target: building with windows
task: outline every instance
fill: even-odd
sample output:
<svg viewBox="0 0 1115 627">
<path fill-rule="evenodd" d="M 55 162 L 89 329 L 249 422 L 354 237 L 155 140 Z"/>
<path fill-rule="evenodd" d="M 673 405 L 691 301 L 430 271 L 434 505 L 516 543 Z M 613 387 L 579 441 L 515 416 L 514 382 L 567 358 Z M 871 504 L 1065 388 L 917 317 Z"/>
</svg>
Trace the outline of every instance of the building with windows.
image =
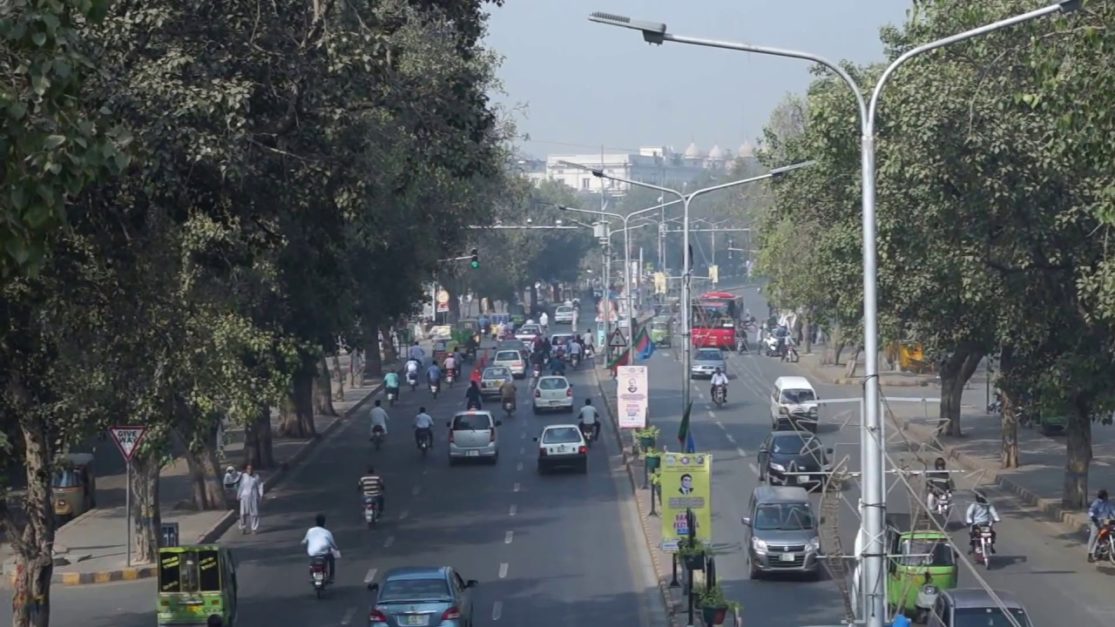
<svg viewBox="0 0 1115 627">
<path fill-rule="evenodd" d="M 735 154 L 716 145 L 706 153 L 695 144 L 691 143 L 683 152 L 678 152 L 667 146 L 641 147 L 637 153 L 619 152 L 592 154 L 564 154 L 547 156 L 543 169 L 539 169 L 538 162 L 524 159 L 520 163 L 530 162 L 534 165 L 532 170 L 521 168 L 526 176 L 536 183 L 545 180 L 558 181 L 580 192 L 622 196 L 628 191 L 629 185 L 613 180 L 597 178 L 589 171 L 566 164 L 571 163 L 602 171 L 609 176 L 675 186 L 689 184 L 706 177 L 709 173 L 729 169 L 739 160 L 753 159 L 754 150 L 750 144 L 744 144 Z"/>
</svg>

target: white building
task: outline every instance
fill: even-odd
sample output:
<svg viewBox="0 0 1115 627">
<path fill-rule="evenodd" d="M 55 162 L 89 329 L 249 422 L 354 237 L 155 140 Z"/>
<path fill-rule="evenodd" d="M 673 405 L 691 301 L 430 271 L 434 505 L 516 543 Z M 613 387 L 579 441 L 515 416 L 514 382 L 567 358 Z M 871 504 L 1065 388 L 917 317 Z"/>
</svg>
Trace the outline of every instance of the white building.
<svg viewBox="0 0 1115 627">
<path fill-rule="evenodd" d="M 601 170 L 607 175 L 632 180 L 675 185 L 691 183 L 701 178 L 710 170 L 722 170 L 731 166 L 736 159 L 752 158 L 753 150 L 748 143 L 742 146 L 738 157 L 733 157 L 731 152 L 716 146 L 706 153 L 692 143 L 681 154 L 667 146 L 641 147 L 637 153 L 623 152 L 592 154 L 575 154 L 549 155 L 546 160 L 544 176 L 534 170 L 526 175 L 536 183 L 541 179 L 558 181 L 578 191 L 588 193 L 598 193 L 602 191 L 610 195 L 622 196 L 628 191 L 629 185 L 621 182 L 595 177 L 590 171 L 565 164 L 570 163 Z"/>
</svg>

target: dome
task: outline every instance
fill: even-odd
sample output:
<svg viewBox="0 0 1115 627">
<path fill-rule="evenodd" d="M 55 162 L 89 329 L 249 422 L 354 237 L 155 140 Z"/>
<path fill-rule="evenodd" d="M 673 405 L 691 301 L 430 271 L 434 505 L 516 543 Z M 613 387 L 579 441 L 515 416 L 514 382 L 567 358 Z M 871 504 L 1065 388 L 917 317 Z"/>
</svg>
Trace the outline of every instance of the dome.
<svg viewBox="0 0 1115 627">
<path fill-rule="evenodd" d="M 691 142 L 684 152 L 684 157 L 691 159 L 695 159 L 699 158 L 703 155 L 700 150 L 695 143 L 696 142 Z"/>
<path fill-rule="evenodd" d="M 714 145 L 714 147 L 710 151 L 708 155 L 708 159 L 713 160 L 723 160 L 725 157 L 725 153 L 718 145 Z"/>
<path fill-rule="evenodd" d="M 745 142 L 739 147 L 737 157 L 740 158 L 748 158 L 754 156 L 754 149 L 753 145 L 749 142 Z"/>
</svg>

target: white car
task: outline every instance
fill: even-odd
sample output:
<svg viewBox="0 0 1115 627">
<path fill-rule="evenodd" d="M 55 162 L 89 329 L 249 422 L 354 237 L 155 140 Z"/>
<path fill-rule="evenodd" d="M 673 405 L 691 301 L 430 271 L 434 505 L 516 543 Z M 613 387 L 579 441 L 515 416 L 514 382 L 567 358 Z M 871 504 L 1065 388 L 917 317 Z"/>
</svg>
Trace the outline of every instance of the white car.
<svg viewBox="0 0 1115 627">
<path fill-rule="evenodd" d="M 516 330 L 515 329 L 514 337 L 529 347 L 536 337 L 541 335 L 542 331 L 540 326 L 536 324 L 525 324 Z"/>
<path fill-rule="evenodd" d="M 562 466 L 573 467 L 583 474 L 587 473 L 588 447 L 578 426 L 573 424 L 559 424 L 545 427 L 539 437 L 534 440 L 539 443 L 538 472 L 542 474 L 551 469 Z"/>
<path fill-rule="evenodd" d="M 540 377 L 534 389 L 532 401 L 534 414 L 538 414 L 544 411 L 557 410 L 573 413 L 573 393 L 572 384 L 563 376 L 551 375 Z"/>
<path fill-rule="evenodd" d="M 505 367 L 510 370 L 514 378 L 520 379 L 525 376 L 527 363 L 521 351 L 516 349 L 506 349 L 497 351 L 492 362 L 493 366 Z"/>
<path fill-rule="evenodd" d="M 556 308 L 553 319 L 555 323 L 565 323 L 570 324 L 573 322 L 574 312 L 574 308 L 570 305 L 563 305 Z"/>
</svg>

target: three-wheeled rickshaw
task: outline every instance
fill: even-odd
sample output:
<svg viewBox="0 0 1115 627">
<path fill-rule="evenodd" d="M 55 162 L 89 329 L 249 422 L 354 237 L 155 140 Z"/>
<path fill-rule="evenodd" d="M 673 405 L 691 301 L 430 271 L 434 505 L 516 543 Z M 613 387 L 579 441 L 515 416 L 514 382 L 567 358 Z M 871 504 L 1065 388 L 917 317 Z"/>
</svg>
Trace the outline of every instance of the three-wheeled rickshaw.
<svg viewBox="0 0 1115 627">
<path fill-rule="evenodd" d="M 895 611 L 914 616 L 916 621 L 924 623 L 935 602 L 940 590 L 955 588 L 957 584 L 958 570 L 956 554 L 951 545 L 949 535 L 936 530 L 918 530 L 901 532 L 892 527 L 888 531 L 889 549 L 887 592 L 889 606 Z"/>
<path fill-rule="evenodd" d="M 668 316 L 656 316 L 651 320 L 650 327 L 650 339 L 656 346 L 663 347 L 670 347 L 672 340 L 672 317 Z"/>
<path fill-rule="evenodd" d="M 208 618 L 215 614 L 221 616 L 224 625 L 230 627 L 235 625 L 237 614 L 237 594 L 236 563 L 230 551 L 217 545 L 186 545 L 159 548 L 157 615 L 157 626 L 205 626 Z"/>
<path fill-rule="evenodd" d="M 96 506 L 96 485 L 93 467 L 93 455 L 89 453 L 71 453 L 64 456 L 55 471 L 53 479 L 54 514 L 61 521 L 70 521 Z"/>
</svg>

